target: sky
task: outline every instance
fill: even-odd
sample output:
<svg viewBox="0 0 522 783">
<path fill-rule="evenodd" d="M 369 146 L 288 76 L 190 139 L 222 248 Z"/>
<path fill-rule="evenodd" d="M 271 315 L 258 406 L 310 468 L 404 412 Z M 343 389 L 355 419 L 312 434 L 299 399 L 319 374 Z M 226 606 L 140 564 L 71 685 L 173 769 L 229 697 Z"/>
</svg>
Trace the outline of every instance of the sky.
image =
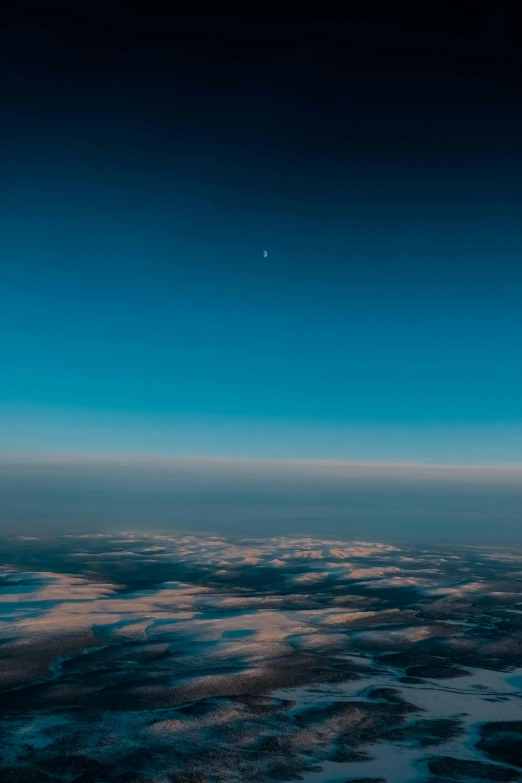
<svg viewBox="0 0 522 783">
<path fill-rule="evenodd" d="M 522 146 L 522 57 L 512 5 L 500 2 L 473 6 L 438 3 L 406 10 L 365 7 L 341 18 L 323 16 L 195 17 L 122 9 L 99 16 L 95 10 L 12 7 L 5 12 L 0 34 L 0 451 L 4 454 L 160 454 L 302 459 L 395 460 L 459 463 L 522 462 Z"/>
</svg>

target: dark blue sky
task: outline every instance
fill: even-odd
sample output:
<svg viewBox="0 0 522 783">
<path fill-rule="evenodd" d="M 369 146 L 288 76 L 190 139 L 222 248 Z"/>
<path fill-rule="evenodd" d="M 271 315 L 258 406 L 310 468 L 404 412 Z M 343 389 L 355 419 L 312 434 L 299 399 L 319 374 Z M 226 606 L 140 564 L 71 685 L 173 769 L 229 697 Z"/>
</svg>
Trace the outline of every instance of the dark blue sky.
<svg viewBox="0 0 522 783">
<path fill-rule="evenodd" d="M 277 455 L 459 459 L 522 459 L 512 435 L 522 424 L 522 115 L 521 64 L 514 13 L 507 3 L 447 6 L 441 3 L 392 13 L 376 7 L 342 18 L 193 18 L 108 10 L 104 16 L 70 11 L 8 11 L 0 38 L 0 169 L 2 189 L 0 220 L 0 342 L 2 349 L 3 450 L 149 450 Z"/>
</svg>

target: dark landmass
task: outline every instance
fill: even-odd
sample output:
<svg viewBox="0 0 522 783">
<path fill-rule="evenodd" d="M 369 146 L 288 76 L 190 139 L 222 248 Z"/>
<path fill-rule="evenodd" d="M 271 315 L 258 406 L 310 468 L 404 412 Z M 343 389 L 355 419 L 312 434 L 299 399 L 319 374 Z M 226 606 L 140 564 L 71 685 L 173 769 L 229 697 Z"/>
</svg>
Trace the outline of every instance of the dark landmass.
<svg viewBox="0 0 522 783">
<path fill-rule="evenodd" d="M 338 766 L 337 778 L 356 783 L 401 783 L 419 779 L 419 769 L 428 770 L 430 783 L 518 780 L 522 761 L 521 691 L 509 683 L 522 681 L 522 624 L 518 607 L 522 607 L 522 553 L 473 549 L 422 549 L 369 543 L 296 539 L 229 540 L 217 537 L 142 535 L 134 533 L 38 539 L 11 538 L 0 542 L 0 730 L 0 783 L 239 783 L 245 781 L 313 780 L 326 763 Z M 471 727 L 479 721 L 479 737 L 470 742 Z M 426 756 L 430 748 L 441 748 L 441 756 Z"/>
</svg>

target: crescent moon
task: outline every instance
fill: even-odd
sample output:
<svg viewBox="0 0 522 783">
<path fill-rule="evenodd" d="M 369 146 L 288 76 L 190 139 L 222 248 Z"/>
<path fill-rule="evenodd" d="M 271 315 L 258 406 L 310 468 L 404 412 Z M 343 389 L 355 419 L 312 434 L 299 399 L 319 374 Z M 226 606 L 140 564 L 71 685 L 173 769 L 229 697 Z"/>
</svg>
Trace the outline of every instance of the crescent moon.
<svg viewBox="0 0 522 783">
<path fill-rule="evenodd" d="M 263 253 L 263 257 L 266 258 L 267 256 L 268 255 L 266 250 L 264 250 Z"/>
</svg>

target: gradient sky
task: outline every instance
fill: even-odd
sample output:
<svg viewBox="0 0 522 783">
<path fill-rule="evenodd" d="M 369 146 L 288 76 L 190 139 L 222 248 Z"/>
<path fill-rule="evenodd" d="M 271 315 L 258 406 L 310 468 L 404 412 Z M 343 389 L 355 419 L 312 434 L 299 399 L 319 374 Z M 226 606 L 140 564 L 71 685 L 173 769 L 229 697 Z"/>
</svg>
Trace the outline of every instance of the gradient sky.
<svg viewBox="0 0 522 783">
<path fill-rule="evenodd" d="M 509 4 L 497 2 L 470 9 L 437 3 L 403 15 L 366 8 L 345 19 L 304 17 L 290 20 L 172 17 L 126 10 L 100 17 L 93 12 L 24 8 L 7 12 L 0 32 L 0 351 L 0 448 L 1 452 L 133 451 L 265 456 L 412 459 L 447 461 L 522 461 L 522 57 Z"/>
</svg>

